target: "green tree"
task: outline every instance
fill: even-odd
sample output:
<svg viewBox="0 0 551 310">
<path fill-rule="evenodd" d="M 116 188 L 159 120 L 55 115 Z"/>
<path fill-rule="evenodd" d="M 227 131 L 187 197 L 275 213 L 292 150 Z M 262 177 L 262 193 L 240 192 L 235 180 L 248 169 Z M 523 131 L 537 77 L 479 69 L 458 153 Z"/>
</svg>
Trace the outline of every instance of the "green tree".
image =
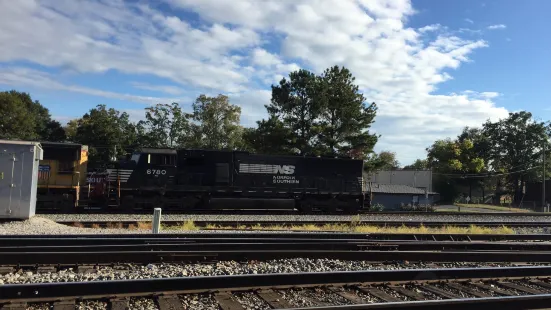
<svg viewBox="0 0 551 310">
<path fill-rule="evenodd" d="M 349 70 L 344 67 L 335 66 L 325 70 L 320 79 L 322 98 L 322 108 L 319 118 L 319 137 L 318 142 L 324 153 L 334 155 L 348 155 L 352 149 L 359 150 L 364 154 L 372 152 L 373 148 L 377 141 L 377 136 L 369 133 L 368 129 L 374 121 L 377 109 L 375 103 L 366 104 L 364 96 L 359 91 L 359 87 L 355 84 L 355 79 L 352 75 Z M 382 154 L 385 156 L 389 154 Z"/>
<path fill-rule="evenodd" d="M 76 136 L 79 123 L 82 120 L 80 119 L 73 119 L 68 122 L 67 123 L 64 128 L 67 138 L 67 140 L 72 142 L 76 141 Z"/>
<path fill-rule="evenodd" d="M 469 186 L 469 196 L 472 196 L 472 188 L 475 179 L 471 174 L 478 174 L 484 171 L 486 164 L 483 158 L 478 157 L 474 149 L 474 145 L 472 141 L 468 139 L 458 140 L 452 140 L 448 138 L 444 140 L 437 140 L 431 147 L 427 149 L 428 155 L 427 160 L 430 167 L 443 177 L 438 180 L 443 183 L 454 186 L 456 183 L 461 184 L 465 184 Z M 448 194 L 453 195 L 454 197 L 445 197 L 449 199 L 454 199 L 455 197 L 455 192 L 448 189 L 440 188 Z M 454 179 L 450 182 L 450 178 Z"/>
<path fill-rule="evenodd" d="M 230 104 L 228 96 L 220 95 L 216 97 L 209 97 L 204 95 L 200 95 L 193 104 L 193 109 L 191 131 L 190 146 L 211 149 L 236 149 L 243 145 L 242 141 L 243 129 L 240 124 L 241 107 Z"/>
<path fill-rule="evenodd" d="M 489 138 L 490 144 L 490 154 L 491 164 L 495 172 L 502 172 L 507 174 L 506 182 L 511 191 L 514 195 L 514 201 L 519 202 L 522 198 L 521 184 L 534 178 L 539 177 L 537 173 L 530 170 L 541 165 L 543 147 L 545 143 L 547 150 L 551 149 L 549 141 L 549 124 L 544 122 L 539 122 L 534 120 L 531 113 L 522 110 L 521 112 L 509 113 L 508 118 L 495 122 L 487 121 L 483 126 L 483 132 Z"/>
<path fill-rule="evenodd" d="M 65 141 L 65 133 L 59 122 L 52 120 L 49 111 L 36 100 L 33 101 L 31 97 L 28 93 L 12 90 L 10 91 L 0 92 L 0 137 L 8 139 L 36 140 L 45 141 Z"/>
<path fill-rule="evenodd" d="M 289 79 L 283 78 L 278 85 L 272 86 L 272 96 L 271 103 L 266 106 L 270 118 L 276 118 L 282 121 L 284 127 L 288 129 L 292 134 L 292 139 L 285 145 L 292 145 L 298 154 L 302 155 L 320 153 L 315 148 L 316 140 L 320 131 L 319 118 L 323 110 L 323 103 L 321 93 L 321 79 L 311 72 L 302 69 L 289 74 Z"/>
<path fill-rule="evenodd" d="M 185 145 L 189 138 L 189 134 L 190 126 L 189 121 L 190 115 L 182 111 L 178 103 L 170 104 L 158 104 L 153 107 L 148 107 L 145 114 L 146 120 L 138 122 L 137 126 L 139 134 L 140 143 L 145 146 L 154 147 L 162 147 L 171 148 Z"/>
<path fill-rule="evenodd" d="M 389 151 L 382 151 L 377 154 L 373 156 L 368 157 L 368 162 L 367 166 L 372 170 L 390 170 L 399 168 L 400 165 L 398 160 L 396 158 L 396 153 Z"/>
<path fill-rule="evenodd" d="M 257 128 L 245 128 L 243 135 L 243 139 L 248 149 L 249 149 L 257 153 L 287 155 L 293 154 L 292 144 L 290 146 L 290 141 L 294 138 L 289 128 L 285 127 L 283 123 L 278 118 L 272 117 L 266 120 L 257 121 Z"/>
<path fill-rule="evenodd" d="M 425 159 L 416 159 L 411 165 L 407 165 L 402 168 L 405 169 L 409 169 L 413 170 L 414 169 L 419 170 L 423 170 L 428 169 L 428 161 Z"/>
<path fill-rule="evenodd" d="M 0 137 L 3 139 L 11 139 L 34 140 L 39 139 L 39 137 L 34 126 L 35 118 L 30 112 L 20 97 L 15 95 L 10 92 L 0 92 Z"/>
<path fill-rule="evenodd" d="M 49 120 L 51 121 L 48 121 L 40 134 L 42 138 L 42 140 L 46 141 L 55 142 L 62 142 L 67 140 L 66 134 L 65 130 L 59 122 L 54 120 Z"/>
<path fill-rule="evenodd" d="M 136 145 L 137 141 L 136 126 L 129 121 L 129 115 L 124 112 L 122 113 L 112 108 L 107 109 L 105 105 L 99 105 L 92 109 L 79 120 L 75 136 L 75 142 L 81 143 L 89 146 L 90 155 L 89 160 L 91 164 L 105 163 L 118 158 L 126 154 L 129 149 Z"/>
</svg>

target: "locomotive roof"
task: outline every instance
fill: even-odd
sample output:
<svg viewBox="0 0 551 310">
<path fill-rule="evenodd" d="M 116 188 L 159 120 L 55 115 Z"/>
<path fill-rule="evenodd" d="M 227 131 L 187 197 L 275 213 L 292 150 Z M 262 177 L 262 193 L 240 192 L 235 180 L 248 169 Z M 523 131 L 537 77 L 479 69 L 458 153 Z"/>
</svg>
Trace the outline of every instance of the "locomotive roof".
<svg viewBox="0 0 551 310">
<path fill-rule="evenodd" d="M 173 149 L 163 148 L 143 148 L 142 147 L 141 152 L 145 153 L 156 154 L 177 154 L 177 151 Z"/>
<path fill-rule="evenodd" d="M 43 145 L 48 146 L 71 147 L 79 147 L 83 145 L 81 144 L 69 142 L 57 142 L 41 141 L 40 143 Z"/>
</svg>

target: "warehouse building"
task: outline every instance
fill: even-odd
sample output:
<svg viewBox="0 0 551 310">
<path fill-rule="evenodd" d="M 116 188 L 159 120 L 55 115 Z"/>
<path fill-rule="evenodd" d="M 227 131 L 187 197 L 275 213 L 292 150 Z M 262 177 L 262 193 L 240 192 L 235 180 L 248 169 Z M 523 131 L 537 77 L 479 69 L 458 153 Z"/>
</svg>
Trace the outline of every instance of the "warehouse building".
<svg viewBox="0 0 551 310">
<path fill-rule="evenodd" d="M 382 170 L 364 174 L 364 181 L 371 182 L 381 184 L 404 185 L 416 188 L 425 188 L 429 191 L 433 191 L 433 180 L 432 171 L 428 169 L 426 170 L 413 170 L 406 169 L 402 170 Z"/>
<path fill-rule="evenodd" d="M 434 192 L 431 192 L 423 188 L 418 188 L 406 185 L 369 183 L 368 186 L 368 190 L 371 194 L 372 200 L 372 204 L 382 204 L 385 208 L 385 210 L 400 210 L 401 205 L 413 204 L 426 205 L 432 205 L 437 200 L 438 194 Z"/>
<path fill-rule="evenodd" d="M 433 179 L 431 170 L 382 170 L 364 174 L 364 179 L 367 184 L 367 191 L 372 193 L 372 204 L 382 204 L 386 210 L 400 210 L 400 205 L 415 204 L 423 205 L 435 203 L 439 198 L 438 194 L 432 191 L 433 187 L 432 183 Z"/>
</svg>

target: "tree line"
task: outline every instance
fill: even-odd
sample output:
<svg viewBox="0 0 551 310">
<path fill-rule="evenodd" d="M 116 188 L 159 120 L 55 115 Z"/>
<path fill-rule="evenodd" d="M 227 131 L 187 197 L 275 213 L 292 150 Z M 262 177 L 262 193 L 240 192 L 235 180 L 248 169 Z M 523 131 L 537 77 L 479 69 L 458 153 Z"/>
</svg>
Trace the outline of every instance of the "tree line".
<svg viewBox="0 0 551 310">
<path fill-rule="evenodd" d="M 485 196 L 491 196 L 494 203 L 499 203 L 499 197 L 505 195 L 511 195 L 515 203 L 519 203 L 523 198 L 523 187 L 528 182 L 541 181 L 544 173 L 542 167 L 544 148 L 546 149 L 545 156 L 547 163 L 551 158 L 550 138 L 551 130 L 550 123 L 536 120 L 531 113 L 524 111 L 509 113 L 508 117 L 495 122 L 487 121 L 477 128 L 466 127 L 457 137 L 438 140 L 426 149 L 428 156 L 424 159 L 417 159 L 409 168 L 421 169 L 428 168 L 432 169 L 435 176 L 435 190 L 441 194 L 443 200 L 453 202 L 461 193 L 472 197 L 475 190 Z M 550 173 L 546 170 L 546 177 Z"/>
<path fill-rule="evenodd" d="M 0 138 L 59 142 L 64 141 L 90 145 L 90 163 L 99 163 L 122 157 L 130 151 L 140 147 L 175 148 L 193 148 L 243 150 L 259 153 L 289 155 L 320 156 L 343 156 L 364 159 L 370 170 L 398 165 L 392 153 L 387 151 L 375 154 L 373 149 L 380 136 L 371 133 L 370 129 L 375 120 L 377 109 L 376 103 L 368 103 L 356 84 L 354 77 L 347 68 L 334 66 L 317 75 L 304 69 L 292 72 L 271 88 L 272 94 L 270 103 L 266 105 L 267 118 L 257 121 L 256 126 L 250 127 L 242 126 L 240 120 L 242 111 L 240 107 L 231 103 L 226 95 L 211 96 L 199 95 L 189 109 L 184 109 L 180 103 L 160 104 L 145 108 L 145 116 L 143 120 L 132 122 L 128 113 L 100 104 L 90 110 L 81 117 L 70 120 L 65 126 L 52 119 L 48 110 L 27 93 L 12 90 L 0 93 Z"/>
</svg>

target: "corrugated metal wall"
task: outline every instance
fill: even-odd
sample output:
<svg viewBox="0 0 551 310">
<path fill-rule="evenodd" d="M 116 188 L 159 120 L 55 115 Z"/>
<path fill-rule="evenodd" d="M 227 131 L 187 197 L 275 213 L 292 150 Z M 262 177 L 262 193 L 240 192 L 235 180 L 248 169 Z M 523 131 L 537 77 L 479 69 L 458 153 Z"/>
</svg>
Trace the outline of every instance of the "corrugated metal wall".
<svg viewBox="0 0 551 310">
<path fill-rule="evenodd" d="M 432 191 L 432 170 L 383 170 L 381 171 L 377 171 L 373 173 L 365 174 L 364 178 L 366 182 L 370 182 L 382 184 L 387 184 L 406 185 L 414 187 L 422 188 L 426 188 L 430 191 Z"/>
</svg>

